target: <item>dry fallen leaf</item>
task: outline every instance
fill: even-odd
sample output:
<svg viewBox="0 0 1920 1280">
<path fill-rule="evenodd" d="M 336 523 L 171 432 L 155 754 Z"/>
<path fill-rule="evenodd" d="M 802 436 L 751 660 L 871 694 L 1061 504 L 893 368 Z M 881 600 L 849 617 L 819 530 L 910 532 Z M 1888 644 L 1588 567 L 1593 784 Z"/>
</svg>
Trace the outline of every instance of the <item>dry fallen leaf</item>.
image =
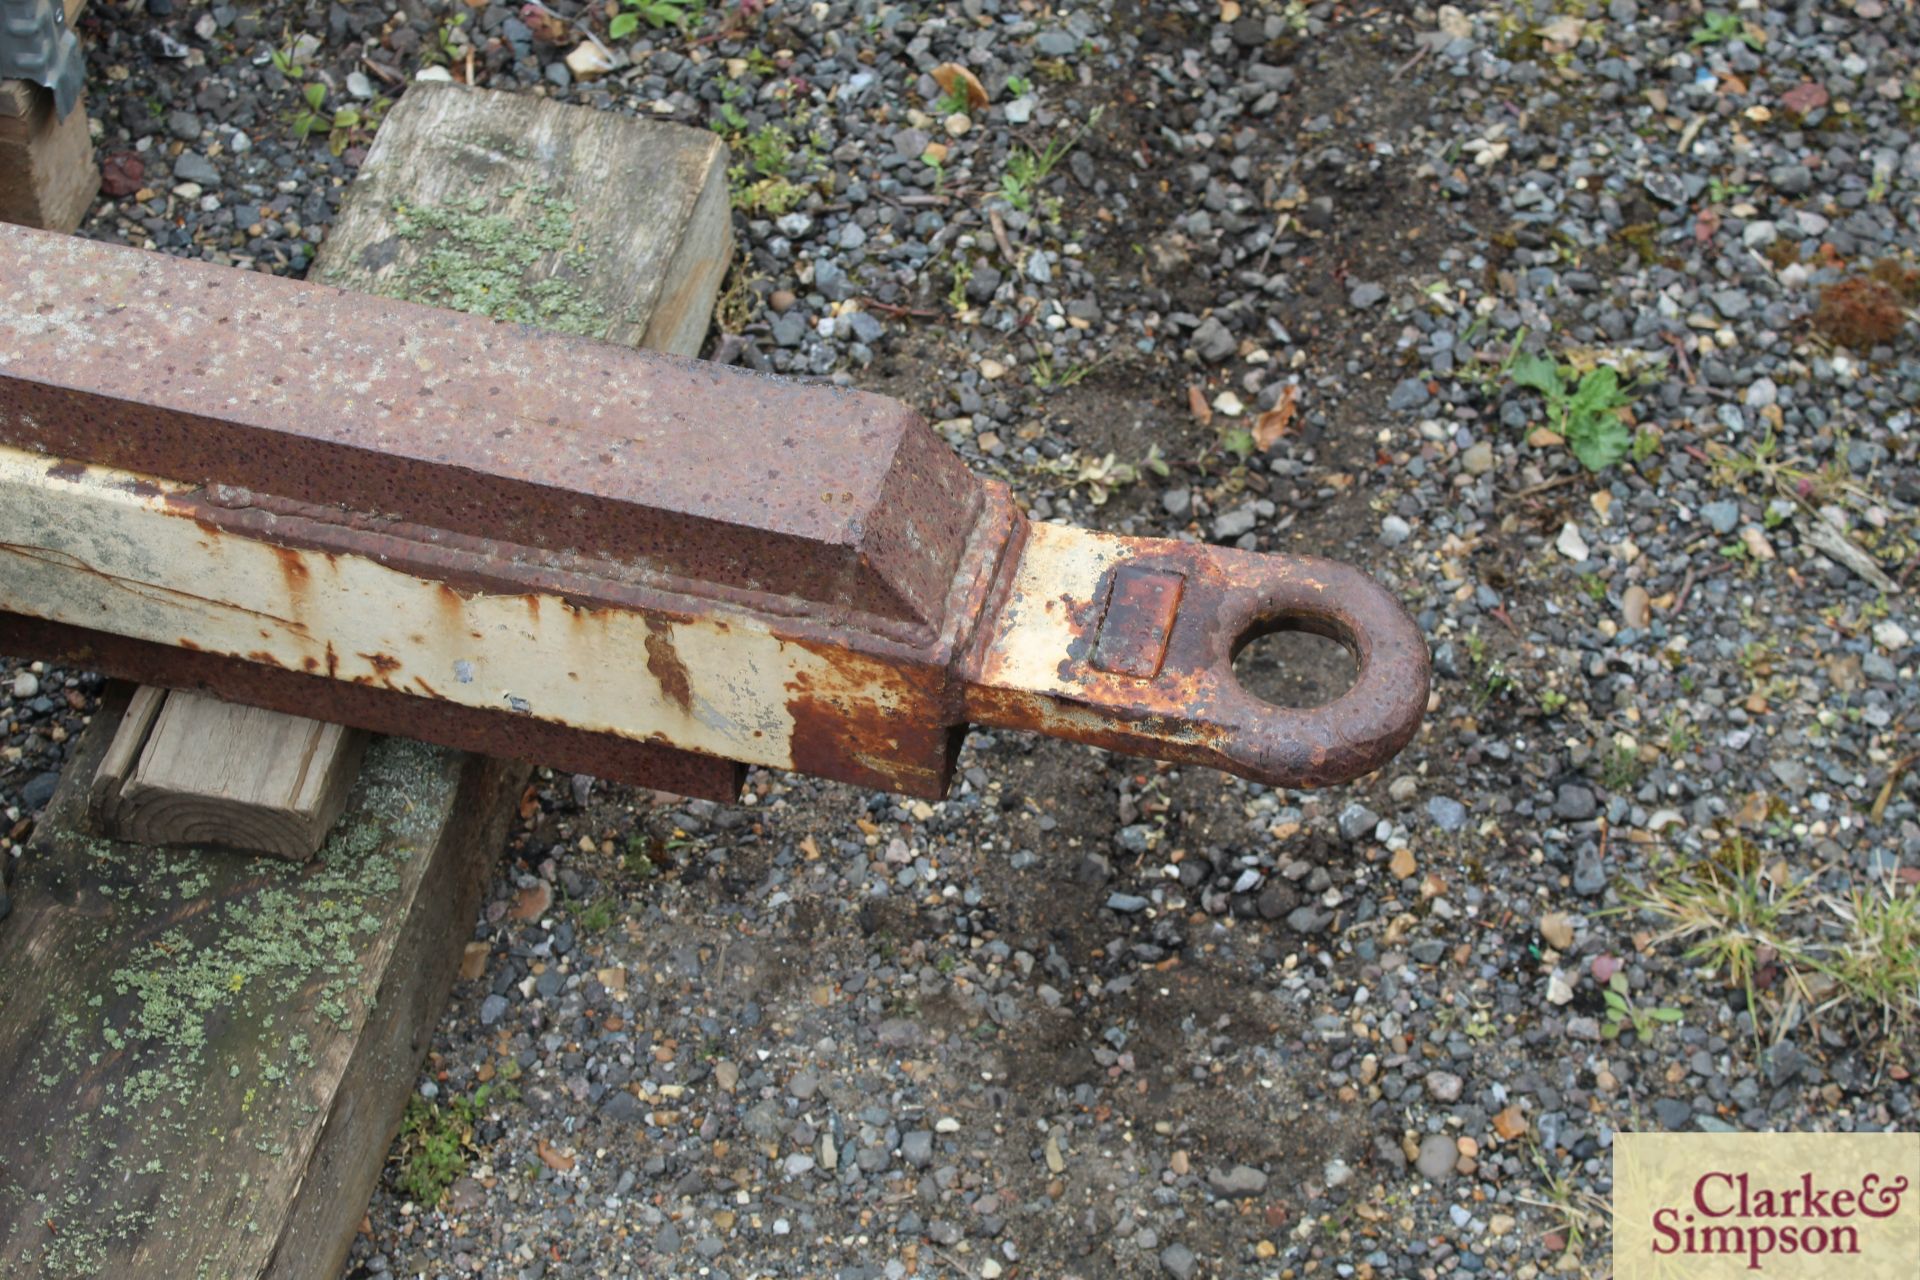
<svg viewBox="0 0 1920 1280">
<path fill-rule="evenodd" d="M 1830 103 L 1830 93 L 1824 86 L 1811 82 L 1803 82 L 1781 94 L 1779 99 L 1782 105 L 1797 115 L 1804 115 Z"/>
<path fill-rule="evenodd" d="M 957 84 L 963 86 L 970 109 L 986 108 L 990 101 L 987 91 L 976 75 L 961 64 L 947 62 L 936 67 L 929 73 L 944 93 L 950 96 L 955 93 Z"/>
<path fill-rule="evenodd" d="M 576 1163 L 576 1158 L 551 1146 L 545 1137 L 541 1136 L 537 1141 L 537 1155 L 548 1167 L 556 1172 L 566 1172 L 572 1170 Z"/>
<path fill-rule="evenodd" d="M 615 69 L 615 61 L 607 49 L 595 40 L 584 41 L 568 54 L 564 60 L 573 77 L 578 80 L 589 80 L 609 73 Z"/>
<path fill-rule="evenodd" d="M 566 20 L 542 6 L 527 4 L 522 7 L 520 14 L 521 20 L 527 25 L 536 41 L 548 44 L 561 44 L 569 37 L 570 25 Z"/>
<path fill-rule="evenodd" d="M 1544 914 L 1539 920 L 1538 926 L 1541 936 L 1555 949 L 1563 952 L 1570 948 L 1574 939 L 1574 931 L 1571 919 L 1567 913 L 1555 911 Z"/>
<path fill-rule="evenodd" d="M 1189 413 L 1200 426 L 1210 425 L 1213 417 L 1213 411 L 1207 400 L 1203 388 L 1197 385 L 1190 385 L 1187 390 Z"/>
<path fill-rule="evenodd" d="M 1260 414 L 1253 428 L 1252 434 L 1257 449 L 1263 452 L 1272 448 L 1278 441 L 1289 433 L 1297 409 L 1297 388 L 1295 384 L 1288 384 L 1284 388 L 1280 399 L 1273 408 Z"/>
<path fill-rule="evenodd" d="M 1585 19 L 1575 15 L 1559 15 L 1537 29 L 1538 34 L 1549 43 L 1567 47 L 1576 46 L 1583 37 L 1585 29 Z"/>
</svg>

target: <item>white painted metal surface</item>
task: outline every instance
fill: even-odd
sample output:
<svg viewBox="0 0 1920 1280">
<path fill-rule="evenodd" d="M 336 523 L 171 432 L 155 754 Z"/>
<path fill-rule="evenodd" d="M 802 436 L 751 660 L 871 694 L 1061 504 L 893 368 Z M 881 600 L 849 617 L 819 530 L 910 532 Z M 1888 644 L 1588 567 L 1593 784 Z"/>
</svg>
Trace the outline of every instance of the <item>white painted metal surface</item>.
<svg viewBox="0 0 1920 1280">
<path fill-rule="evenodd" d="M 713 608 L 692 622 L 675 624 L 623 609 L 584 609 L 553 595 L 469 595 L 359 556 L 295 551 L 206 527 L 168 507 L 163 495 L 181 486 L 106 468 L 61 466 L 44 456 L 0 446 L 0 605 L 13 612 L 170 645 L 186 640 L 200 649 L 343 680 L 391 687 L 479 708 L 506 709 L 580 729 L 660 742 L 752 764 L 791 768 L 794 720 L 787 708 L 796 686 L 831 691 L 848 683 L 822 656 L 778 638 L 754 618 Z M 664 639 L 684 672 L 685 706 L 648 667 L 649 639 L 658 651 Z"/>
</svg>

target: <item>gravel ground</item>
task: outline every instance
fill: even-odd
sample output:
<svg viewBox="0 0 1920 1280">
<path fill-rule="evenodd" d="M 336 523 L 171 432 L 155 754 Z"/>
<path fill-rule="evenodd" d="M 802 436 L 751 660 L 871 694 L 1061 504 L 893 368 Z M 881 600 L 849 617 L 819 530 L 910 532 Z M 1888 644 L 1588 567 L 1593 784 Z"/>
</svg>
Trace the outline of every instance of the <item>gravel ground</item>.
<svg viewBox="0 0 1920 1280">
<path fill-rule="evenodd" d="M 1913 1129 L 1920 822 L 1912 764 L 1920 351 L 1915 330 L 1920 18 L 1910 0 L 1428 7 L 1165 0 L 713 3 L 691 33 L 639 23 L 605 77 L 577 81 L 564 60 L 604 11 L 481 4 L 207 6 L 148 0 L 143 14 L 97 1 L 83 22 L 108 192 L 85 233 L 284 273 L 304 270 L 371 135 L 363 124 L 295 137 L 303 85 L 365 113 L 421 71 L 722 130 L 735 142 L 742 264 L 721 309 L 716 356 L 901 396 L 1043 519 L 1353 559 L 1402 595 L 1431 637 L 1437 692 L 1423 733 L 1386 773 L 1309 796 L 1007 734 L 973 734 L 952 797 L 932 805 L 759 772 L 739 806 L 694 804 L 580 778 L 543 776 L 494 889 L 349 1275 L 944 1277 L 1536 1276 L 1605 1270 L 1610 1139 L 1617 1130 Z M 16 841 L 45 797 L 90 678 L 13 666 L 3 792 Z M 1294 637 L 1258 646 L 1247 678 L 1278 699 L 1338 691 L 1339 655 Z M 434 1137 L 467 1163 L 437 1204 L 406 1176 Z M 946 62 L 970 68 L 990 102 L 946 95 L 930 73 Z"/>
</svg>

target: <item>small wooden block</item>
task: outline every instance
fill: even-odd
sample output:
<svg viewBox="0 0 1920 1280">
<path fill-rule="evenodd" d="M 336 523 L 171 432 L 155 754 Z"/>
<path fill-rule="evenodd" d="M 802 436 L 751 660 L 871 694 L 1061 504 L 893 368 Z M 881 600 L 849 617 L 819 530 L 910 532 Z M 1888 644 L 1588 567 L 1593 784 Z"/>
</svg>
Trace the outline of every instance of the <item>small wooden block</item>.
<svg viewBox="0 0 1920 1280">
<path fill-rule="evenodd" d="M 385 117 L 342 212 L 322 246 L 314 276 L 332 285 L 482 313 L 686 356 L 697 356 L 734 249 L 723 143 L 709 132 L 530 97 L 447 84 L 415 83 Z M 518 289 L 481 291 L 497 272 L 520 277 Z M 505 254 L 489 243 L 502 235 L 515 247 Z"/>
<path fill-rule="evenodd" d="M 52 90 L 23 80 L 0 81 L 0 220 L 70 233 L 80 224 L 100 184 L 84 105 L 76 105 L 64 119 L 55 119 Z"/>
<path fill-rule="evenodd" d="M 20 863 L 14 913 L 0 928 L 0 1081 L 0 1276 L 110 1276 L 146 1280 L 191 1276 L 303 1278 L 337 1277 L 472 927 L 483 888 L 528 776 L 525 767 L 388 738 L 372 745 L 346 808 L 318 859 L 303 868 L 194 848 L 163 849 L 99 839 L 84 829 L 88 784 L 111 745 L 128 697 L 115 686 L 75 745 L 61 784 Z"/>
<path fill-rule="evenodd" d="M 367 742 L 365 733 L 314 720 L 228 703 L 204 694 L 139 689 L 95 779 L 88 803 L 100 834 L 157 845 L 202 844 L 269 854 L 304 863 L 318 850 L 345 802 Z"/>
</svg>

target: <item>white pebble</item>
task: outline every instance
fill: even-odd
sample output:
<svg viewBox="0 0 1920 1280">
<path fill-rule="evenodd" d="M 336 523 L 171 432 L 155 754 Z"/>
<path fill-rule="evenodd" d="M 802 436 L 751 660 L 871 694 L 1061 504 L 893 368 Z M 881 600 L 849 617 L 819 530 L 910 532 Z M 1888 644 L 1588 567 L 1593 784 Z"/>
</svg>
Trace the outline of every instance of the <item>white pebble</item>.
<svg viewBox="0 0 1920 1280">
<path fill-rule="evenodd" d="M 15 677 L 12 688 L 14 698 L 18 700 L 25 700 L 33 698 L 39 693 L 40 685 L 38 678 L 30 672 L 23 672 Z"/>
</svg>

